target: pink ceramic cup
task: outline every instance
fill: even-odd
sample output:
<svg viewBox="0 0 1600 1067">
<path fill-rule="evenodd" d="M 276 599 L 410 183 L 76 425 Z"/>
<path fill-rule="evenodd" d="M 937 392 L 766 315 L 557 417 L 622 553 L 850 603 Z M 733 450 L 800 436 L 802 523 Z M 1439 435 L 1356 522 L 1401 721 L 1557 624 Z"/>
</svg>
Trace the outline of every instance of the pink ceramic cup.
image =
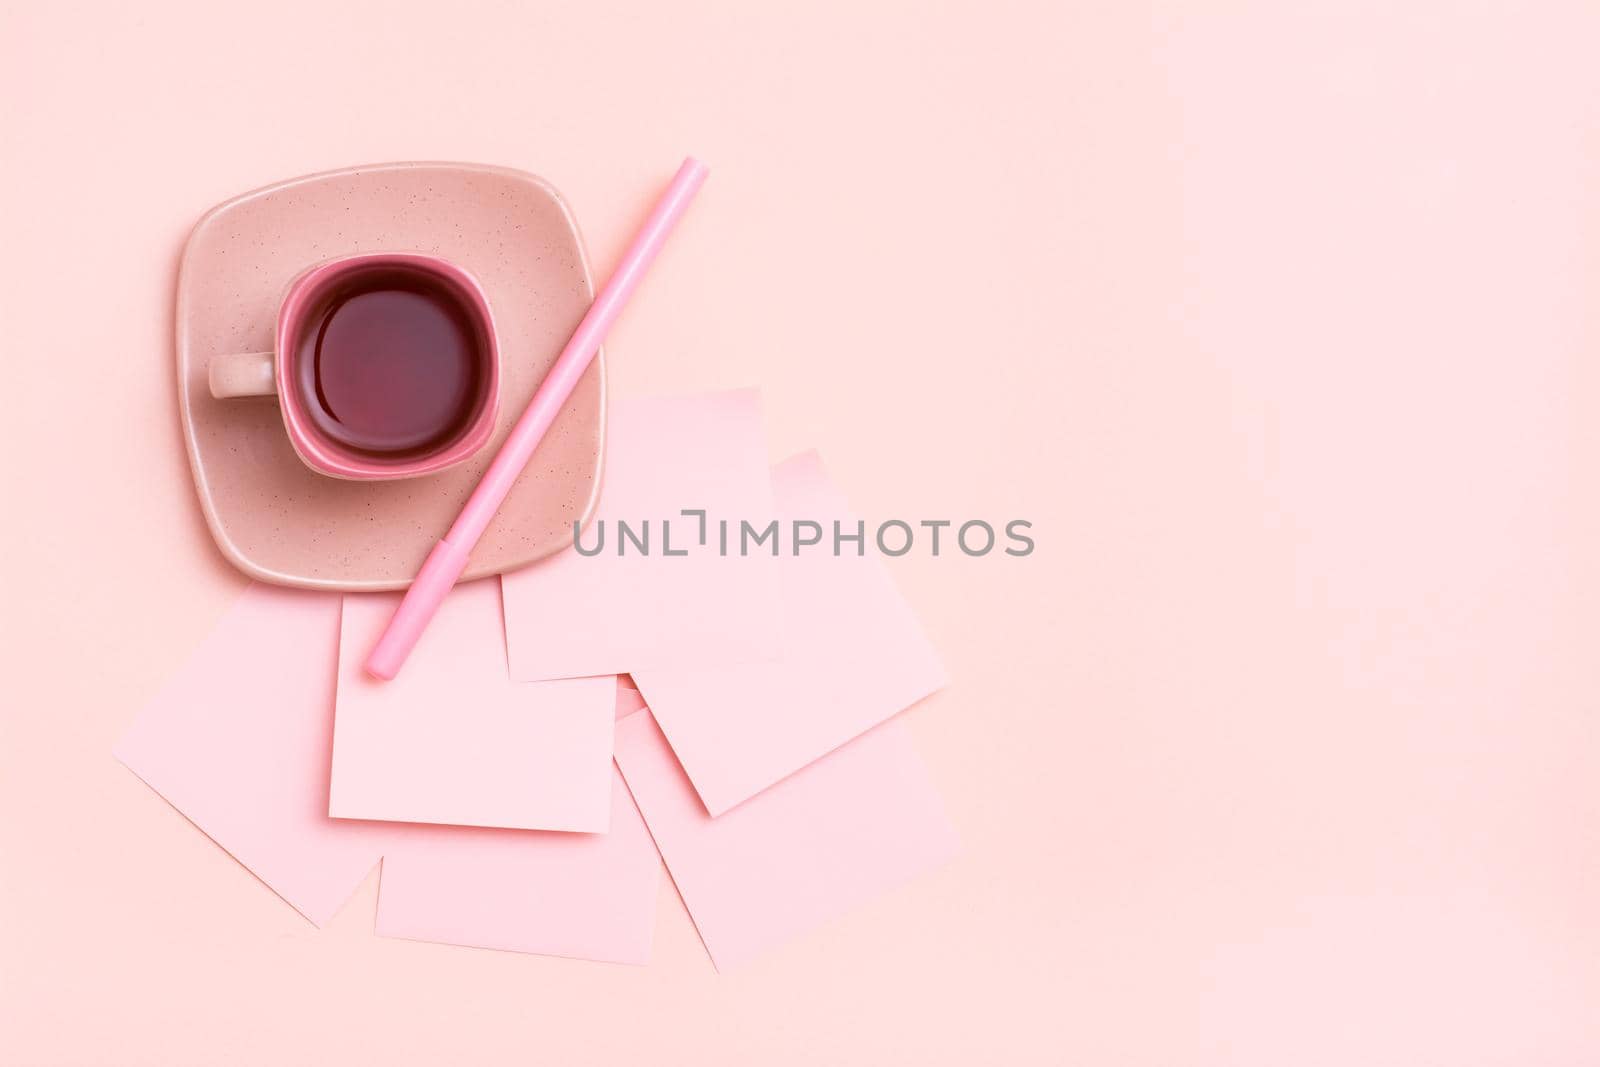
<svg viewBox="0 0 1600 1067">
<path fill-rule="evenodd" d="M 332 477 L 356 480 L 399 479 L 432 473 L 469 458 L 485 446 L 493 435 L 498 413 L 500 382 L 500 361 L 492 313 L 480 285 L 467 271 L 435 256 L 411 252 L 383 252 L 352 255 L 329 260 L 307 269 L 291 281 L 278 310 L 274 351 L 214 356 L 207 369 L 211 394 L 218 399 L 276 396 L 288 436 L 299 458 L 312 469 Z M 469 319 L 476 338 L 481 387 L 476 404 L 457 432 L 424 451 L 390 457 L 353 448 L 324 432 L 312 417 L 297 363 L 308 332 L 319 328 L 319 319 L 336 293 L 361 284 L 364 276 L 385 272 L 420 275 L 451 296 Z"/>
</svg>

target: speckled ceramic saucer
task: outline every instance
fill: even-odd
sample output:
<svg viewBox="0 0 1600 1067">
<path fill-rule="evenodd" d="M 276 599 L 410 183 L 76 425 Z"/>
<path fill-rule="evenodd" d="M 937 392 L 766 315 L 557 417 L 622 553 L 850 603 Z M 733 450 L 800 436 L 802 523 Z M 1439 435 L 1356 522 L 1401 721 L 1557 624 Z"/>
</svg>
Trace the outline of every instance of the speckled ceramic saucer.
<svg viewBox="0 0 1600 1067">
<path fill-rule="evenodd" d="M 593 288 L 580 235 L 563 201 L 549 185 L 529 174 L 495 166 L 398 162 L 308 176 L 246 194 L 212 209 L 197 225 L 184 251 L 177 289 L 177 363 L 180 410 L 199 502 L 223 555 L 251 577 L 270 583 L 331 590 L 362 591 L 404 588 L 441 537 L 592 300 Z M 271 348 L 278 302 L 288 280 L 310 264 L 349 253 L 379 250 L 423 251 L 453 261 L 475 274 L 489 299 L 499 334 L 503 376 L 499 421 L 489 446 L 472 460 L 433 475 L 400 481 L 344 482 L 313 472 L 296 457 L 273 399 L 219 400 L 211 397 L 206 374 L 212 357 Z M 598 495 L 604 430 L 604 353 L 593 362 L 471 557 L 464 579 L 517 569 L 570 544 L 574 520 L 586 521 Z"/>
</svg>

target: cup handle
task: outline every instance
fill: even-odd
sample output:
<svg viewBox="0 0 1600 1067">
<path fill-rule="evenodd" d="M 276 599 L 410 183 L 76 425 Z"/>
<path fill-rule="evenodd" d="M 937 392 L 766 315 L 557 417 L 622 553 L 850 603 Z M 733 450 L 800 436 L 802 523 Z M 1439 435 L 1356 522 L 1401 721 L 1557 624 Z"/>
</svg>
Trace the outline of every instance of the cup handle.
<svg viewBox="0 0 1600 1067">
<path fill-rule="evenodd" d="M 255 352 L 219 356 L 212 359 L 207 370 L 211 395 L 218 399 L 275 395 L 276 389 L 274 374 L 274 354 L 270 352 Z"/>
</svg>

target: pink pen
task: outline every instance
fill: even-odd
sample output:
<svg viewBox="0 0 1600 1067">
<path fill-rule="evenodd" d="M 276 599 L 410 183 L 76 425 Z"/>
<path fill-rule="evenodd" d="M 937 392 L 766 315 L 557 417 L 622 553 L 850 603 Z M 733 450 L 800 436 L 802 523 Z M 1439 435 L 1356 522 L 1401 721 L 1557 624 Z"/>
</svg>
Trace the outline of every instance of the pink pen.
<svg viewBox="0 0 1600 1067">
<path fill-rule="evenodd" d="M 686 159 L 523 412 L 445 537 L 433 548 L 365 664 L 367 672 L 380 679 L 393 679 L 439 606 L 463 572 L 471 552 L 599 348 L 605 336 L 707 175 L 707 168 L 696 159 Z"/>
</svg>

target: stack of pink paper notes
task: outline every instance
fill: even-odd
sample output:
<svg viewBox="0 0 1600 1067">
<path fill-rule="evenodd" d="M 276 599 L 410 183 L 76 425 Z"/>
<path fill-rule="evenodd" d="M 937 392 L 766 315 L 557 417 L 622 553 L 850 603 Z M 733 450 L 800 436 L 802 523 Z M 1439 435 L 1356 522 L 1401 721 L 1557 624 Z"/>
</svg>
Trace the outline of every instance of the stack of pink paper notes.
<svg viewBox="0 0 1600 1067">
<path fill-rule="evenodd" d="M 648 961 L 663 859 L 717 969 L 729 969 L 949 859 L 956 837 L 898 713 L 946 684 L 927 639 L 814 453 L 769 468 L 759 398 L 752 390 L 613 402 L 601 505 L 576 546 L 518 573 L 463 585 L 451 594 L 399 677 L 385 684 L 365 676 L 360 664 L 397 603 L 397 594 L 327 595 L 252 585 L 117 745 L 117 758 L 313 923 L 328 921 L 380 859 L 383 863 L 376 926 L 380 935 L 616 962 Z"/>
</svg>

